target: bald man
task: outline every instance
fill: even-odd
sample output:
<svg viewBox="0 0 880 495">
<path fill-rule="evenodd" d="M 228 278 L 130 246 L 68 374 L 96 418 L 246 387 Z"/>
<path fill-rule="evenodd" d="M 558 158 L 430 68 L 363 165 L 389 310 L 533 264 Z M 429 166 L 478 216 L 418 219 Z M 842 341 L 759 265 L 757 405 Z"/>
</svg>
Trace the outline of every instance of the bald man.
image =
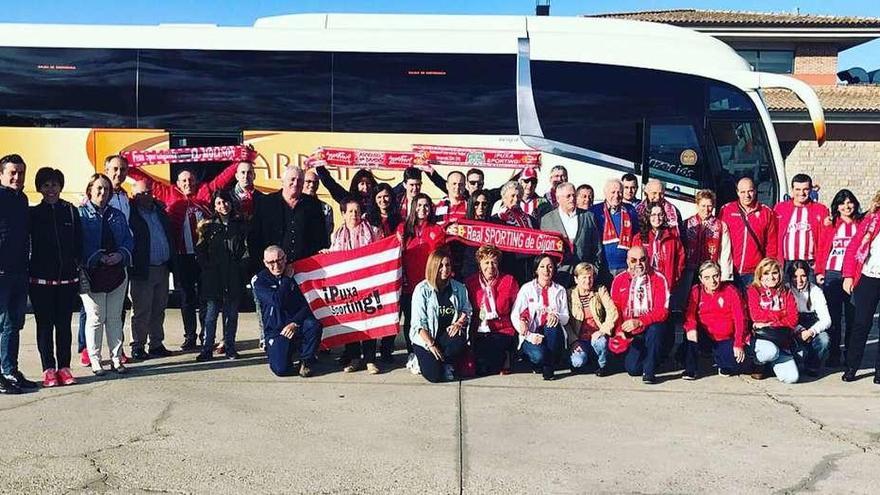
<svg viewBox="0 0 880 495">
<path fill-rule="evenodd" d="M 592 206 L 589 211 L 593 213 L 602 248 L 602 254 L 604 261 L 602 281 L 607 284 L 612 277 L 626 269 L 626 252 L 633 245 L 640 228 L 635 208 L 631 205 L 623 202 L 623 183 L 615 178 L 607 181 L 604 187 L 604 201 Z"/>
<path fill-rule="evenodd" d="M 728 226 L 733 257 L 735 283 L 743 290 L 752 283 L 756 266 L 765 257 L 778 258 L 778 228 L 777 217 L 771 208 L 759 202 L 755 185 L 751 178 L 746 177 L 739 180 L 736 185 L 737 200 L 724 205 L 720 210 L 718 217 Z"/>
<path fill-rule="evenodd" d="M 615 336 L 632 339 L 625 358 L 625 370 L 632 376 L 642 376 L 643 383 L 650 384 L 656 383 L 656 367 L 660 360 L 665 341 L 670 337 L 667 323 L 670 291 L 665 276 L 652 270 L 645 251 L 641 246 L 634 246 L 627 251 L 627 269 L 615 277 L 611 289 L 611 296 L 620 313 L 615 332 Z"/>
<path fill-rule="evenodd" d="M 639 203 L 636 209 L 636 213 L 640 216 L 649 203 L 657 203 L 661 205 L 666 213 L 667 225 L 673 232 L 678 234 L 681 239 L 685 239 L 685 229 L 682 215 L 678 208 L 669 201 L 665 199 L 665 187 L 664 183 L 657 179 L 650 179 L 644 187 L 645 200 Z"/>
</svg>

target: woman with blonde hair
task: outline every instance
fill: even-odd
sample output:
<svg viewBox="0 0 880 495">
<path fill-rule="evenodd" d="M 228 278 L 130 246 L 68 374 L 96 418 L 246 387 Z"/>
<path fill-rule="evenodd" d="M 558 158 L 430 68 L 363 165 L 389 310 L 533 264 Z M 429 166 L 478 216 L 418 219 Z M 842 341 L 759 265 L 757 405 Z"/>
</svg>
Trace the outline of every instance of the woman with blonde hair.
<svg viewBox="0 0 880 495">
<path fill-rule="evenodd" d="M 608 375 L 606 366 L 607 362 L 608 340 L 612 335 L 619 313 L 611 298 L 610 294 L 604 286 L 596 286 L 596 280 L 599 274 L 596 266 L 590 263 L 582 262 L 575 266 L 574 271 L 575 286 L 569 292 L 570 319 L 566 327 L 569 346 L 571 350 L 570 359 L 572 370 L 576 372 L 584 368 L 591 362 L 596 362 L 596 376 L 604 377 Z"/>
<path fill-rule="evenodd" d="M 873 316 L 880 301 L 880 231 L 880 190 L 873 198 L 867 214 L 860 224 L 854 237 L 848 246 L 843 264 L 843 288 L 846 293 L 851 294 L 855 309 L 852 333 L 846 353 L 846 368 L 842 376 L 843 381 L 854 381 L 863 357 L 868 335 L 873 325 Z M 878 353 L 875 363 L 874 384 L 880 384 L 880 353 Z"/>
<path fill-rule="evenodd" d="M 455 377 L 453 364 L 464 349 L 467 338 L 467 330 L 472 310 L 465 286 L 452 278 L 452 261 L 448 250 L 443 247 L 429 253 L 425 269 L 425 278 L 416 285 L 412 294 L 411 323 L 408 331 L 420 373 L 430 382 L 452 381 Z"/>
<path fill-rule="evenodd" d="M 793 293 L 783 284 L 782 267 L 777 259 L 765 258 L 756 266 L 754 282 L 747 289 L 746 294 L 754 331 L 754 338 L 752 343 L 757 364 L 772 367 L 776 376 L 782 383 L 795 384 L 799 378 L 798 368 L 792 354 L 793 337 L 798 321 L 798 307 Z M 752 376 L 758 379 L 763 378 L 763 371 L 759 370 Z"/>
</svg>

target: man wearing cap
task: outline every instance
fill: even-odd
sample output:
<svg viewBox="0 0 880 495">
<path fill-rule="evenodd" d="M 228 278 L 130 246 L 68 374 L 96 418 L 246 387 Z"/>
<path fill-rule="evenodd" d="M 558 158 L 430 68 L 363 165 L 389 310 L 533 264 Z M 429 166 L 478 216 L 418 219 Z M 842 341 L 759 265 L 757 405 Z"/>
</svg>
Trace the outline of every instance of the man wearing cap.
<svg viewBox="0 0 880 495">
<path fill-rule="evenodd" d="M 627 270 L 616 276 L 612 282 L 611 296 L 620 313 L 615 332 L 615 341 L 622 339 L 631 339 L 625 358 L 625 370 L 632 376 L 642 375 L 643 382 L 647 384 L 656 384 L 656 369 L 667 334 L 667 324 L 669 300 L 669 288 L 664 276 L 650 268 L 645 250 L 638 245 L 629 249 L 627 253 Z"/>
</svg>

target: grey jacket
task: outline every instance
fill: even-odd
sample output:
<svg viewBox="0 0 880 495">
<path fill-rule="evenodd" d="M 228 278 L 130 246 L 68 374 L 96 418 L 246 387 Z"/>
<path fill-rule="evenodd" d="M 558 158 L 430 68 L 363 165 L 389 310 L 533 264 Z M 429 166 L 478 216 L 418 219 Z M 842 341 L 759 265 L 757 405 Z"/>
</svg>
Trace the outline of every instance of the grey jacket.
<svg viewBox="0 0 880 495">
<path fill-rule="evenodd" d="M 589 211 L 577 209 L 578 225 L 577 236 L 573 239 L 569 239 L 573 245 L 573 252 L 567 249 L 562 260 L 557 269 L 557 282 L 566 287 L 570 287 L 574 266 L 581 262 L 587 262 L 595 264 L 601 271 L 602 255 L 601 234 L 598 230 L 594 215 Z M 568 239 L 558 208 L 543 215 L 540 221 L 540 230 L 558 232 Z"/>
</svg>

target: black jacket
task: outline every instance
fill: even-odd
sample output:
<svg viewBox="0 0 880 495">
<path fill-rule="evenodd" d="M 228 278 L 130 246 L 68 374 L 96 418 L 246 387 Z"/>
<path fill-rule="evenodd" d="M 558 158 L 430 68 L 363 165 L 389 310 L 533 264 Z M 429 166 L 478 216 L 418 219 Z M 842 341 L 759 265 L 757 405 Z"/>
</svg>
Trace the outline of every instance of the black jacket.
<svg viewBox="0 0 880 495">
<path fill-rule="evenodd" d="M 249 248 L 252 260 L 263 260 L 263 249 L 271 245 L 277 245 L 284 249 L 289 261 L 299 260 L 317 254 L 319 250 L 330 246 L 327 239 L 324 215 L 320 202 L 312 196 L 302 195 L 293 211 L 289 212 L 288 207 L 282 196 L 281 190 L 262 197 L 255 205 L 255 214 L 251 227 L 253 231 Z M 292 213 L 295 235 L 292 243 L 285 245 L 286 229 L 285 218 Z"/>
<path fill-rule="evenodd" d="M 54 206 L 43 202 L 29 208 L 30 219 L 29 228 L 30 244 L 31 248 L 29 273 L 31 277 L 46 280 L 71 280 L 78 277 L 82 247 L 82 232 L 79 212 L 73 205 L 61 199 Z"/>
<path fill-rule="evenodd" d="M 129 278 L 137 280 L 147 280 L 150 263 L 150 247 L 152 242 L 148 223 L 143 217 L 135 203 L 131 203 L 129 219 L 129 226 L 132 232 L 134 247 L 132 253 L 132 265 L 129 269 Z M 154 200 L 154 207 L 164 230 L 169 247 L 169 265 L 174 253 L 173 239 L 165 207 L 161 202 Z"/>
<path fill-rule="evenodd" d="M 248 270 L 247 223 L 234 217 L 225 224 L 216 219 L 200 223 L 198 230 L 199 235 L 196 252 L 201 274 L 200 295 L 207 300 L 223 301 L 228 299 L 235 300 L 240 297 L 248 280 L 246 274 Z"/>
<path fill-rule="evenodd" d="M 28 259 L 28 203 L 27 198 L 23 193 L 0 185 L 0 276 L 7 274 L 15 274 L 19 275 L 27 273 Z"/>
</svg>

